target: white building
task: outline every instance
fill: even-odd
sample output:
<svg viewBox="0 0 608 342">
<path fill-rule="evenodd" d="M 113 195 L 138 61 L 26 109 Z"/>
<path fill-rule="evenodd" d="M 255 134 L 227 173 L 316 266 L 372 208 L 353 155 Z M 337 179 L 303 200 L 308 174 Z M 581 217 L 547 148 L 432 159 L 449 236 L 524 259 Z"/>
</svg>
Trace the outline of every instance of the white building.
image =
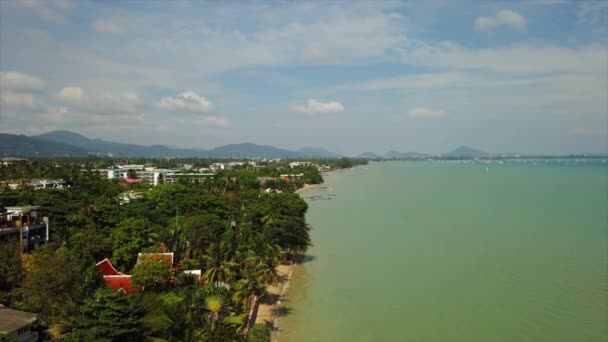
<svg viewBox="0 0 608 342">
<path fill-rule="evenodd" d="M 33 325 L 37 319 L 35 314 L 31 313 L 7 308 L 0 304 L 0 336 L 8 335 L 8 339 L 7 340 L 19 342 L 33 342 L 38 341 L 38 333 L 32 330 Z"/>
<path fill-rule="evenodd" d="M 210 165 L 209 169 L 213 171 L 218 171 L 227 169 L 227 165 L 224 163 L 214 163 Z"/>
<path fill-rule="evenodd" d="M 293 162 L 289 163 L 290 168 L 293 168 L 299 166 L 310 166 L 311 164 L 311 162 Z"/>
<path fill-rule="evenodd" d="M 118 168 L 121 169 L 127 170 L 132 169 L 137 171 L 138 170 L 144 170 L 145 165 L 117 165 Z"/>
<path fill-rule="evenodd" d="M 109 179 L 124 179 L 128 178 L 128 169 L 95 169 L 97 170 L 92 170 L 99 173 L 101 177 Z"/>
</svg>

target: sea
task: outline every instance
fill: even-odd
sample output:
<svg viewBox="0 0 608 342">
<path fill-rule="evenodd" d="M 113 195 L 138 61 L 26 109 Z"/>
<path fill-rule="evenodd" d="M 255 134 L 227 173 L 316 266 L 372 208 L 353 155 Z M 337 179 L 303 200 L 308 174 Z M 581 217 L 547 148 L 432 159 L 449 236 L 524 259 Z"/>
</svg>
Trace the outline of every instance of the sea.
<svg viewBox="0 0 608 342">
<path fill-rule="evenodd" d="M 600 159 L 539 159 L 503 161 L 408 161 L 380 162 L 326 175 L 323 187 L 302 193 L 309 205 L 308 220 L 314 245 L 301 264 L 295 268 L 286 296 L 282 300 L 276 341 L 343 341 L 496 342 L 533 341 L 537 342 L 608 341 L 608 163 Z"/>
</svg>

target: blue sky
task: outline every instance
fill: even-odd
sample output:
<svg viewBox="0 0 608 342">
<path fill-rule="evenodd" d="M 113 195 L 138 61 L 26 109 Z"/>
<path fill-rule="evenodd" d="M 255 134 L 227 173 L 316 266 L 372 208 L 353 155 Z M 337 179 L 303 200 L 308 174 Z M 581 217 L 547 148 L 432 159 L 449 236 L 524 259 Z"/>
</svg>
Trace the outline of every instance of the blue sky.
<svg viewBox="0 0 608 342">
<path fill-rule="evenodd" d="M 37 134 L 56 129 L 69 129 L 85 135 L 123 142 L 205 148 L 244 141 L 290 148 L 320 146 L 345 154 L 394 150 L 441 153 L 463 144 L 495 152 L 561 153 L 608 152 L 608 1 L 531 0 L 527 1 L 477 1 L 243 2 L 17 0 L 0 2 L 0 132 Z"/>
</svg>

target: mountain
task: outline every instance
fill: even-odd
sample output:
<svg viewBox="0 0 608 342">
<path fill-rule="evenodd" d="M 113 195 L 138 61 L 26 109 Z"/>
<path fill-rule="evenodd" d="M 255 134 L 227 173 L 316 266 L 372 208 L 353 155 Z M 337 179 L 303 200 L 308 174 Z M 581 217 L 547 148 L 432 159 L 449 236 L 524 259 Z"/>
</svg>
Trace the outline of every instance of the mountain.
<svg viewBox="0 0 608 342">
<path fill-rule="evenodd" d="M 10 144 L 4 142 L 0 151 L 5 154 L 25 156 L 80 155 L 86 155 L 90 153 L 98 153 L 111 154 L 115 156 L 132 157 L 189 157 L 212 158 L 282 158 L 293 159 L 317 157 L 329 157 L 332 153 L 321 148 L 309 149 L 302 149 L 302 151 L 293 151 L 265 145 L 259 145 L 251 143 L 232 144 L 218 147 L 209 150 L 176 148 L 160 145 L 145 146 L 134 144 L 119 143 L 100 139 L 91 139 L 77 133 L 63 130 L 58 130 L 32 137 L 11 135 Z"/>
<path fill-rule="evenodd" d="M 203 150 L 189 149 L 176 149 L 161 145 L 144 146 L 133 144 L 119 143 L 107 141 L 100 139 L 91 139 L 73 132 L 60 130 L 50 132 L 32 137 L 35 138 L 60 143 L 72 145 L 85 150 L 86 152 L 97 153 L 109 153 L 116 156 L 160 157 L 166 157 L 170 156 L 177 157 L 202 157 L 207 153 Z"/>
<path fill-rule="evenodd" d="M 300 153 L 310 158 L 338 158 L 342 157 L 341 155 L 331 152 L 323 148 L 315 147 L 305 147 L 297 150 L 296 152 Z"/>
<path fill-rule="evenodd" d="M 303 158 L 308 157 L 301 153 L 294 151 L 282 149 L 267 145 L 259 145 L 251 143 L 242 143 L 238 144 L 232 144 L 219 147 L 207 151 L 207 156 L 213 158 L 282 158 L 293 159 Z"/>
<path fill-rule="evenodd" d="M 415 152 L 400 152 L 392 150 L 392 151 L 387 152 L 386 156 L 389 158 L 397 158 L 395 159 L 404 158 L 426 158 L 430 156 L 427 154 Z"/>
<path fill-rule="evenodd" d="M 358 157 L 360 158 L 369 159 L 379 159 L 383 157 L 376 154 L 377 153 L 369 152 L 363 152 L 365 153 L 361 153 Z"/>
<path fill-rule="evenodd" d="M 451 151 L 444 154 L 443 153 L 443 157 L 454 157 L 458 158 L 475 157 L 481 157 L 490 156 L 487 152 L 469 147 L 470 146 L 461 146 Z"/>
<path fill-rule="evenodd" d="M 73 145 L 39 139 L 34 137 L 30 137 L 23 135 L 6 134 L 0 133 L 0 156 L 15 156 L 19 157 L 32 156 L 50 157 L 55 156 L 86 156 L 88 151 Z"/>
</svg>

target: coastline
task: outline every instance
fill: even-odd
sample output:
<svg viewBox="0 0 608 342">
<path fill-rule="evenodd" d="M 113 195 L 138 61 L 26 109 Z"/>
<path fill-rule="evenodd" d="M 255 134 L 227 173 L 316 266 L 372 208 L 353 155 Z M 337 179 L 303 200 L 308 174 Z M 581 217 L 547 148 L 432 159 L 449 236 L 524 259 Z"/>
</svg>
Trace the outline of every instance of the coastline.
<svg viewBox="0 0 608 342">
<path fill-rule="evenodd" d="M 304 255 L 300 255 L 292 264 L 285 265 L 281 264 L 277 268 L 278 273 L 284 280 L 275 286 L 268 286 L 267 290 L 269 294 L 264 299 L 260 301 L 256 309 L 255 318 L 255 324 L 263 324 L 271 327 L 271 342 L 279 342 L 279 335 L 281 331 L 279 328 L 279 320 L 282 310 L 281 301 L 289 288 L 292 276 L 296 266 L 300 264 L 300 261 Z M 325 182 L 318 184 L 306 184 L 301 188 L 293 192 L 301 196 L 306 192 L 321 188 Z M 323 176 L 331 175 L 331 173 L 348 171 L 354 169 L 359 166 L 355 166 L 347 169 L 335 170 L 323 173 Z"/>
<path fill-rule="evenodd" d="M 299 194 L 314 189 L 318 188 L 323 184 L 304 184 L 302 188 L 297 189 L 294 193 Z"/>
</svg>

